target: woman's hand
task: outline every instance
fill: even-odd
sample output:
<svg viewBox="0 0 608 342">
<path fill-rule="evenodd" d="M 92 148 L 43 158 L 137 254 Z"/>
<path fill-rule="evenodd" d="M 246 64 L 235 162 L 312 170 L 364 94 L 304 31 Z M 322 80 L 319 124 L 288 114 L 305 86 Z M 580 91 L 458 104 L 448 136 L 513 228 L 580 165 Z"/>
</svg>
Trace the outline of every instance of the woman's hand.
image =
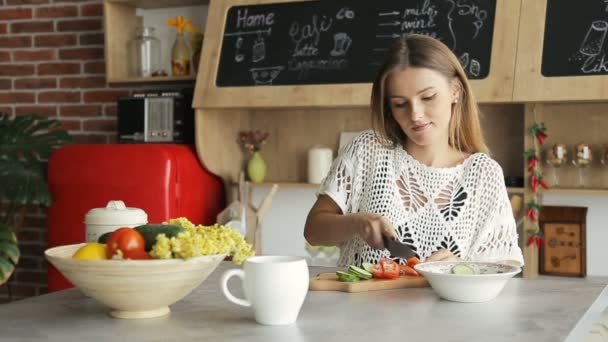
<svg viewBox="0 0 608 342">
<path fill-rule="evenodd" d="M 397 239 L 397 235 L 390 221 L 381 215 L 373 213 L 358 213 L 352 214 L 356 220 L 356 230 L 363 240 L 364 240 L 372 247 L 378 249 L 384 249 L 383 235 L 390 239 L 395 240 Z"/>
<path fill-rule="evenodd" d="M 453 254 L 447 249 L 441 249 L 435 252 L 426 259 L 425 262 L 432 261 L 460 261 L 461 259 L 460 257 L 456 256 Z"/>
</svg>

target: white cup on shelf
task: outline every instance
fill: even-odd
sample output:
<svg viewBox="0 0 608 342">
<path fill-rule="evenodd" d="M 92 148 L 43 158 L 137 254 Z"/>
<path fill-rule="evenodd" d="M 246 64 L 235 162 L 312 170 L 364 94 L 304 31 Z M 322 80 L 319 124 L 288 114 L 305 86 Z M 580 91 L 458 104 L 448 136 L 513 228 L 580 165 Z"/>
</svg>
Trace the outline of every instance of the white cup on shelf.
<svg viewBox="0 0 608 342">
<path fill-rule="evenodd" d="M 321 145 L 316 145 L 308 151 L 308 183 L 315 184 L 320 184 L 327 175 L 331 167 L 333 159 L 333 151 L 328 147 Z"/>
</svg>

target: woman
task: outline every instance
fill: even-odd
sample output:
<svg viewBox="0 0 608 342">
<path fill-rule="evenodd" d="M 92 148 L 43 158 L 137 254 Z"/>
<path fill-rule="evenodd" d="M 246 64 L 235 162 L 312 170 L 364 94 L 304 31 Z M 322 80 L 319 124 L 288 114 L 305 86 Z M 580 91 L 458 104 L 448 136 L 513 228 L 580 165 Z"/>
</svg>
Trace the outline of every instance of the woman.
<svg viewBox="0 0 608 342">
<path fill-rule="evenodd" d="M 501 168 L 489 155 L 480 130 L 478 109 L 466 76 L 456 57 L 444 44 L 432 38 L 420 35 L 408 35 L 393 46 L 373 85 L 371 100 L 374 130 L 364 131 L 342 149 L 320 189 L 318 198 L 307 218 L 304 234 L 308 242 L 314 245 L 338 245 L 341 249 L 339 265 L 360 264 L 364 262 L 377 263 L 381 257 L 391 257 L 384 247 L 383 236 L 408 244 L 422 261 L 445 260 L 504 261 L 523 266 L 523 259 Z M 406 260 L 392 257 L 401 263 Z"/>
</svg>

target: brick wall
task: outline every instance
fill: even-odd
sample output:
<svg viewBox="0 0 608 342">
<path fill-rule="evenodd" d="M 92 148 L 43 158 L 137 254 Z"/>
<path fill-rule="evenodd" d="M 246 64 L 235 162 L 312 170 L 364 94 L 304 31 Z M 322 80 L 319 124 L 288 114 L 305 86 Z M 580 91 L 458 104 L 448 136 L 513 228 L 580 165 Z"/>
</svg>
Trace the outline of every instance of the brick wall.
<svg viewBox="0 0 608 342">
<path fill-rule="evenodd" d="M 76 143 L 111 143 L 116 141 L 116 97 L 130 94 L 134 87 L 107 86 L 105 78 L 105 72 L 102 0 L 0 0 L 0 110 L 14 115 L 33 113 L 41 114 L 58 119 L 71 134 Z M 17 299 L 46 293 L 46 263 L 43 256 L 46 245 L 46 215 L 44 209 L 34 208 L 29 210 L 22 229 L 18 234 L 20 247 L 23 254 L 17 270 L 10 281 L 13 297 Z M 8 286 L 0 286 L 0 303 L 7 300 Z"/>
</svg>

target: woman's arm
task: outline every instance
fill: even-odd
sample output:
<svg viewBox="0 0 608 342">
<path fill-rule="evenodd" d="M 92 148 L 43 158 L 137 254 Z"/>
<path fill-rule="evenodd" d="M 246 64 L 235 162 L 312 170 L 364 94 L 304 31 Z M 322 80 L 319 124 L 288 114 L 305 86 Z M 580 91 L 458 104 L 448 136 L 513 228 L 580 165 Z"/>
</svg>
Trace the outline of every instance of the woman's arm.
<svg viewBox="0 0 608 342">
<path fill-rule="evenodd" d="M 351 239 L 358 234 L 371 246 L 378 249 L 384 248 L 384 244 L 382 240 L 383 235 L 394 240 L 397 236 L 391 223 L 383 216 L 371 213 L 361 213 L 343 214 L 339 206 L 328 195 L 319 195 L 317 200 L 310 211 L 308 215 L 304 230 L 304 235 L 307 241 L 312 245 L 338 245 Z"/>
<path fill-rule="evenodd" d="M 522 252 L 518 244 L 518 238 L 517 227 L 504 181 L 502 170 L 494 160 L 486 166 L 486 181 L 483 189 L 484 196 L 480 204 L 488 208 L 483 211 L 487 216 L 482 219 L 480 228 L 475 237 L 466 259 L 477 261 L 492 261 L 507 262 L 514 265 L 523 266 L 523 257 Z"/>
</svg>

